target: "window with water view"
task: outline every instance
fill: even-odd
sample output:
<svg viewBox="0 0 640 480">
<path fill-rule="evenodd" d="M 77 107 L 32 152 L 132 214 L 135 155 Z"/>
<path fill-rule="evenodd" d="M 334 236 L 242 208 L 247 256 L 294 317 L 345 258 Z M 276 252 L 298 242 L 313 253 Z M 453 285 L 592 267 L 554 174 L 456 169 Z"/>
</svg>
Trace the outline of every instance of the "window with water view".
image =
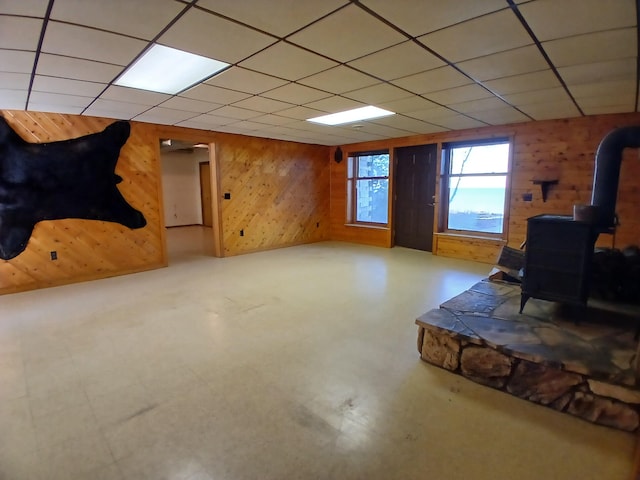
<svg viewBox="0 0 640 480">
<path fill-rule="evenodd" d="M 456 143 L 443 145 L 444 166 L 443 187 L 443 202 L 447 207 L 445 230 L 452 231 L 477 232 L 498 235 L 504 233 L 506 194 L 506 190 L 509 173 L 509 156 L 510 142 L 505 139 L 487 141 Z"/>
</svg>

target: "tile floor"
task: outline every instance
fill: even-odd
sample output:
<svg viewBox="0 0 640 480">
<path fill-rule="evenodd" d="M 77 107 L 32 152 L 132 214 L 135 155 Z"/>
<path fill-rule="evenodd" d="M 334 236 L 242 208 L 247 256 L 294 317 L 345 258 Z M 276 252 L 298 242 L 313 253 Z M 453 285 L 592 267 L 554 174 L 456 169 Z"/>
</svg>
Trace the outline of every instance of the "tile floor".
<svg viewBox="0 0 640 480">
<path fill-rule="evenodd" d="M 447 259 L 408 249 L 384 249 L 329 242 L 222 259 L 203 256 L 202 229 L 169 229 L 171 267 L 144 273 L 0 297 L 0 480 L 82 479 L 101 480 L 128 479 L 214 480 L 233 479 L 467 479 L 626 479 L 630 473 L 635 442 L 632 435 L 587 423 L 471 382 L 421 361 L 417 352 L 415 318 L 483 278 L 490 269 L 485 265 Z"/>
</svg>

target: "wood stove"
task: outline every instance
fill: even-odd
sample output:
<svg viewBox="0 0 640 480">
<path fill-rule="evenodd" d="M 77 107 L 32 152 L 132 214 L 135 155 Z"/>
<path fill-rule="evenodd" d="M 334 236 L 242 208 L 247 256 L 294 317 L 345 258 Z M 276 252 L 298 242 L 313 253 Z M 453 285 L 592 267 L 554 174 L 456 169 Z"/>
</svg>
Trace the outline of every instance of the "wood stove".
<svg viewBox="0 0 640 480">
<path fill-rule="evenodd" d="M 586 305 L 589 293 L 589 284 L 594 247 L 598 234 L 592 223 L 574 220 L 572 216 L 546 215 L 539 215 L 528 219 L 525 258 L 525 274 L 523 279 L 520 310 L 521 314 L 528 299 L 532 297 L 541 299 L 582 306 Z"/>
<path fill-rule="evenodd" d="M 578 305 L 586 305 L 589 294 L 591 267 L 595 243 L 600 233 L 613 232 L 615 228 L 615 209 L 623 149 L 629 147 L 636 148 L 640 147 L 640 126 L 629 126 L 616 129 L 607 134 L 601 142 L 596 153 L 591 208 L 594 214 L 590 221 L 580 221 L 571 216 L 547 215 L 539 215 L 528 219 L 524 274 L 522 287 L 520 314 L 530 297 Z"/>
</svg>

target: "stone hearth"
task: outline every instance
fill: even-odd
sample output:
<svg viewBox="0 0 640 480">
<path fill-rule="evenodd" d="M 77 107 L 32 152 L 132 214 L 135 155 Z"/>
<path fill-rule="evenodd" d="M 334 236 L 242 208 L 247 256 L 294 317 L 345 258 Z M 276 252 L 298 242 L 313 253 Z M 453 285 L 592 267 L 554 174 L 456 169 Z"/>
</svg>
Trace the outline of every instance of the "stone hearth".
<svg viewBox="0 0 640 480">
<path fill-rule="evenodd" d="M 639 318 L 593 307 L 573 311 L 554 303 L 535 299 L 529 300 L 523 314 L 519 314 L 520 285 L 483 281 L 418 318 L 418 350 L 423 360 L 464 376 L 469 379 L 530 401 L 580 417 L 591 422 L 628 431 L 637 431 L 640 423 L 640 389 L 636 362 L 638 341 L 634 338 Z"/>
</svg>

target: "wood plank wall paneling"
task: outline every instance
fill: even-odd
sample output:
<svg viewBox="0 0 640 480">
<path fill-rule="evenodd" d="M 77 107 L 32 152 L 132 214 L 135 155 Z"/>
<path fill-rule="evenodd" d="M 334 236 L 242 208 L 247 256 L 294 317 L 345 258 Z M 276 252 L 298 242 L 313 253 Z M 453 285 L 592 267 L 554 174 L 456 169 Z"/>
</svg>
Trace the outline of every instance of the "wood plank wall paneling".
<svg viewBox="0 0 640 480">
<path fill-rule="evenodd" d="M 222 235 L 223 252 L 225 256 L 320 241 L 329 239 L 329 190 L 328 147 L 235 136 L 224 139 L 216 145 L 221 174 L 221 193 L 231 193 L 230 200 L 221 200 Z"/>
<path fill-rule="evenodd" d="M 42 222 L 37 224 L 27 249 L 20 256 L 8 261 L 0 261 L 0 294 L 101 278 L 161 267 L 167 264 L 162 195 L 159 139 L 165 138 L 215 144 L 221 193 L 231 192 L 232 200 L 220 200 L 222 240 L 221 255 L 233 255 L 329 239 L 329 147 L 296 143 L 184 128 L 131 122 L 131 135 L 121 152 L 115 172 L 124 179 L 117 187 L 133 207 L 142 211 L 148 222 L 146 227 L 134 231 L 115 223 L 73 219 Z M 21 136 L 31 142 L 47 142 L 73 138 L 100 131 L 115 120 L 81 116 L 17 111 L 0 112 Z M 50 251 L 57 251 L 58 261 L 50 260 Z M 244 229 L 245 235 L 240 238 L 239 229 Z"/>
<path fill-rule="evenodd" d="M 508 230 L 506 240 L 509 246 L 518 248 L 526 237 L 526 218 L 544 213 L 571 215 L 574 204 L 589 204 L 591 197 L 596 150 L 603 137 L 614 128 L 629 125 L 640 125 L 640 114 L 611 114 L 570 119 L 543 121 L 438 133 L 340 146 L 344 152 L 352 152 L 445 142 L 501 136 L 512 136 L 514 140 Z M 620 223 L 615 235 L 601 235 L 597 245 L 623 248 L 629 244 L 640 244 L 640 217 L 637 213 L 640 200 L 640 157 L 637 148 L 624 151 L 618 194 L 617 207 Z M 385 237 L 370 229 L 345 226 L 346 220 L 346 173 L 344 163 L 337 165 L 331 161 L 331 215 L 332 239 L 384 246 L 393 245 L 392 231 Z M 434 253 L 492 263 L 498 258 L 501 244 L 493 239 L 485 240 L 473 238 L 443 236 L 434 239 Z M 540 187 L 531 182 L 538 178 L 558 178 L 559 184 L 551 187 L 547 201 L 542 201 Z M 533 199 L 529 202 L 523 200 L 523 194 L 532 193 Z M 439 213 L 439 203 L 436 203 L 436 218 Z"/>
<path fill-rule="evenodd" d="M 115 171 L 124 179 L 117 187 L 128 202 L 143 213 L 148 223 L 144 228 L 133 230 L 116 223 L 76 219 L 69 219 L 39 222 L 36 226 L 27 248 L 23 253 L 8 261 L 0 260 L 0 294 L 106 277 L 156 268 L 165 265 L 163 226 L 160 216 L 160 173 L 157 156 L 152 146 L 155 139 L 143 125 L 133 123 L 129 139 L 122 149 Z M 3 116 L 16 132 L 29 142 L 49 142 L 74 138 L 100 131 L 114 121 L 100 118 L 32 112 L 2 111 Z M 57 260 L 51 260 L 51 251 L 57 252 Z"/>
</svg>

